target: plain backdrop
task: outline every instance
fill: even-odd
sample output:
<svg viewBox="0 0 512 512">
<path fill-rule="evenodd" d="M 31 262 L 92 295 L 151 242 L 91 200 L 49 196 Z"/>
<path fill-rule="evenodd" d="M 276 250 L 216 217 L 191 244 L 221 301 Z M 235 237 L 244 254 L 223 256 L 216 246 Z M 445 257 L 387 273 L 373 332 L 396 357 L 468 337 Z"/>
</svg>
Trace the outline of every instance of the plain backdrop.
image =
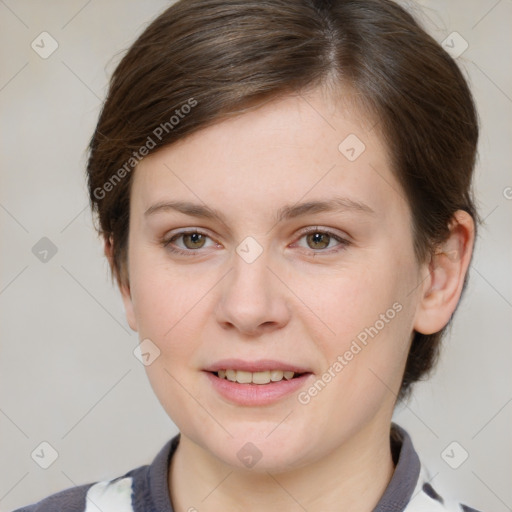
<svg viewBox="0 0 512 512">
<path fill-rule="evenodd" d="M 152 393 L 143 368 L 132 352 L 139 339 L 127 326 L 118 292 L 111 284 L 101 245 L 94 231 L 85 188 L 86 147 L 95 125 L 109 77 L 124 51 L 155 16 L 170 4 L 162 0 L 76 0 L 70 1 L 0 0 L 0 64 L 1 162 L 0 203 L 1 248 L 0 297 L 0 510 L 5 512 L 71 486 L 122 475 L 130 469 L 151 462 L 156 453 L 177 430 Z M 448 39 L 453 51 L 465 51 L 457 58 L 475 95 L 482 126 L 476 182 L 478 205 L 485 222 L 480 231 L 467 290 L 444 345 L 441 363 L 430 381 L 417 385 L 412 400 L 397 409 L 396 418 L 410 433 L 438 491 L 463 497 L 465 502 L 485 512 L 512 511 L 512 387 L 511 383 L 512 273 L 512 176 L 511 171 L 512 63 L 512 0 L 424 0 L 406 3 L 438 42 Z M 47 470 L 40 467 L 37 453 L 57 457 Z M 58 48 L 46 58 L 41 57 L 56 44 Z"/>
</svg>

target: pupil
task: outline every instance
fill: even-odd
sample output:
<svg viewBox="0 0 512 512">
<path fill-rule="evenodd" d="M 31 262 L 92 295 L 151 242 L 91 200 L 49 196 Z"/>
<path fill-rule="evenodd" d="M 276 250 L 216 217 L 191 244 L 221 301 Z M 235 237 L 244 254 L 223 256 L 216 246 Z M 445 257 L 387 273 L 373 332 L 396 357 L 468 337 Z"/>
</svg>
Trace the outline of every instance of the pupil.
<svg viewBox="0 0 512 512">
<path fill-rule="evenodd" d="M 315 233 L 311 235 L 310 236 L 310 240 L 312 244 L 317 246 L 313 248 L 324 248 L 328 246 L 329 240 L 329 236 L 323 233 Z M 320 247 L 318 247 L 318 244 L 320 244 Z"/>
<path fill-rule="evenodd" d="M 195 246 L 191 248 L 194 248 L 200 247 L 203 245 L 203 241 L 202 236 L 200 233 L 192 233 L 187 235 L 188 238 L 190 242 L 190 245 Z"/>
</svg>

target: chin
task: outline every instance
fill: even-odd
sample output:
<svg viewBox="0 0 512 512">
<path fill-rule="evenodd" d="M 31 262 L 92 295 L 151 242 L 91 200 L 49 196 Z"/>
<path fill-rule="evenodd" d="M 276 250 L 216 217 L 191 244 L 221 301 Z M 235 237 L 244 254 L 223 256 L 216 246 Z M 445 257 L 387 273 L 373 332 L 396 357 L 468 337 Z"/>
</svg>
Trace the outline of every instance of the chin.
<svg viewBox="0 0 512 512">
<path fill-rule="evenodd" d="M 299 468 L 307 463 L 306 447 L 309 453 L 311 448 L 305 441 L 305 437 L 298 432 L 291 436 L 288 429 L 279 433 L 275 422 L 271 425 L 266 422 L 254 426 L 249 426 L 245 423 L 237 427 L 227 428 L 234 436 L 230 437 L 222 431 L 220 438 L 209 436 L 202 439 L 201 446 L 222 462 L 237 469 L 245 469 L 252 472 L 263 473 L 267 472 L 274 473 L 279 473 Z"/>
</svg>

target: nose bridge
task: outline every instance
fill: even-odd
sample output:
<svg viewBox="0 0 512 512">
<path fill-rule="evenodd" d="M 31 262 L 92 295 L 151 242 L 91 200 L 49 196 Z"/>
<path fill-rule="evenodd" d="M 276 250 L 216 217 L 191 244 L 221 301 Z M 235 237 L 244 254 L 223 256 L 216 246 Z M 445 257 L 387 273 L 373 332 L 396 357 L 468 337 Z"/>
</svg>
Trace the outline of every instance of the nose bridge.
<svg viewBox="0 0 512 512">
<path fill-rule="evenodd" d="M 269 263 L 268 250 L 266 254 L 262 254 L 253 260 L 247 260 L 237 252 L 233 259 L 232 285 L 236 294 L 237 290 L 250 292 L 257 295 L 267 296 L 270 291 L 271 283 L 269 282 L 272 275 L 268 268 Z"/>
<path fill-rule="evenodd" d="M 272 265 L 270 252 L 248 236 L 237 248 L 232 260 L 233 264 L 232 269 L 223 284 L 221 300 L 217 312 L 217 320 L 225 326 L 231 325 L 246 333 L 256 333 L 264 327 L 268 329 L 271 326 L 278 327 L 285 324 L 289 316 L 287 301 L 283 290 L 275 276 L 268 267 Z"/>
</svg>

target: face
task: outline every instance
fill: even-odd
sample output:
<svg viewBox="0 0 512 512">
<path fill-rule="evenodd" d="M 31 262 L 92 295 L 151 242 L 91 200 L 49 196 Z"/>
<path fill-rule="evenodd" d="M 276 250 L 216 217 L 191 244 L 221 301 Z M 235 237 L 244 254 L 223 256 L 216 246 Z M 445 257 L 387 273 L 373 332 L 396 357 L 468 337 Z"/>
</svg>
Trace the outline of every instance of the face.
<svg viewBox="0 0 512 512">
<path fill-rule="evenodd" d="M 303 97 L 291 96 L 271 102 L 196 133 L 145 158 L 136 168 L 132 186 L 128 260 L 129 287 L 122 290 L 130 326 L 160 354 L 146 369 L 155 394 L 184 437 L 218 461 L 239 467 L 247 463 L 247 456 L 262 456 L 256 467 L 262 471 L 301 467 L 341 448 L 366 431 L 387 431 L 404 367 L 417 312 L 420 268 L 414 256 L 410 211 L 388 161 L 386 150 L 371 121 L 328 98 L 320 89 Z"/>
</svg>

